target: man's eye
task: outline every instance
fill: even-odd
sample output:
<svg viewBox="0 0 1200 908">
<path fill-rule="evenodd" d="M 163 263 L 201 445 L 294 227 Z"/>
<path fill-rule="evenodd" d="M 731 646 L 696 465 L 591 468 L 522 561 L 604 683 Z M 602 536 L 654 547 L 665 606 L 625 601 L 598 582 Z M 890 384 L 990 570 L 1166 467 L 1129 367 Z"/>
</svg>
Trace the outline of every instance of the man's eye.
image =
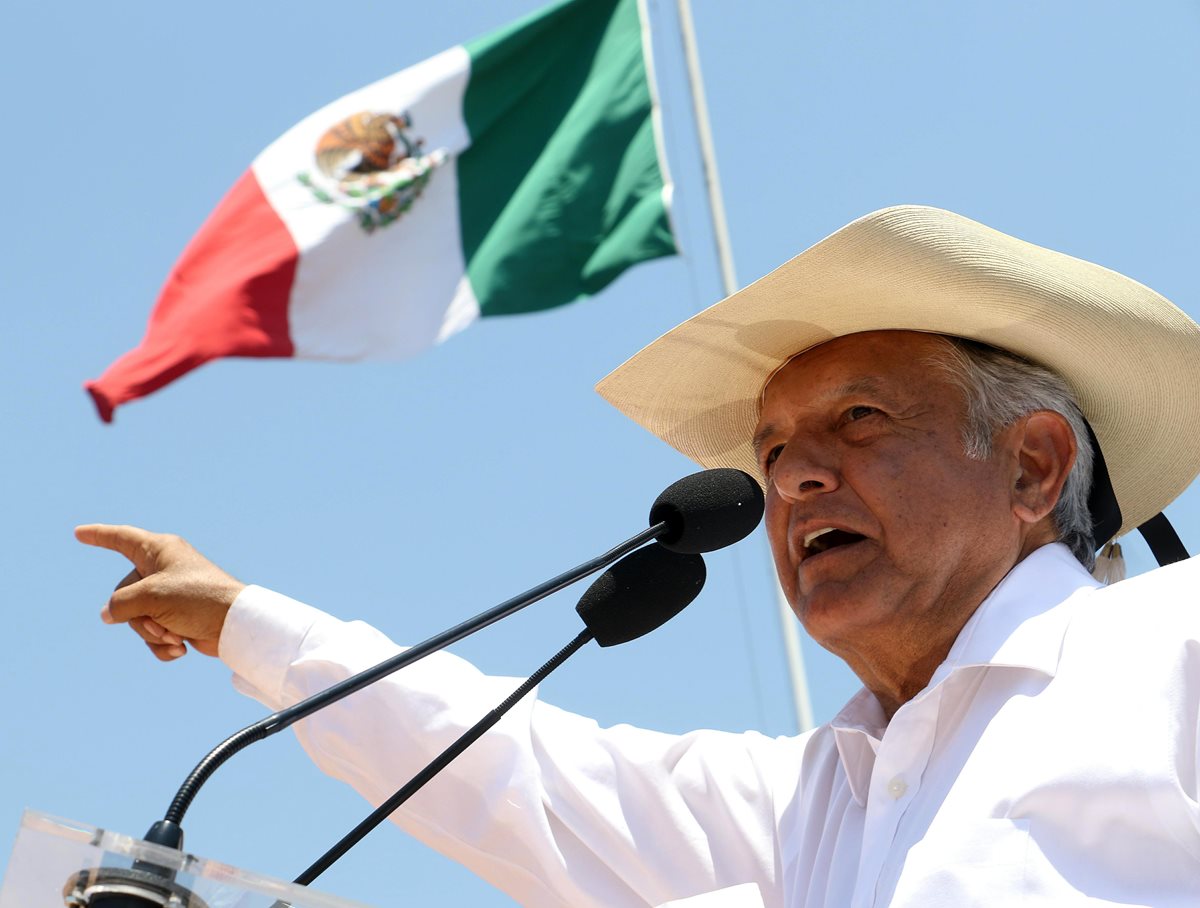
<svg viewBox="0 0 1200 908">
<path fill-rule="evenodd" d="M 848 409 L 845 413 L 843 419 L 847 423 L 857 421 L 879 412 L 876 408 L 864 405 L 857 405 Z"/>
<path fill-rule="evenodd" d="M 781 454 L 783 450 L 783 445 L 776 445 L 768 450 L 764 458 L 764 471 L 768 471 L 773 465 Z"/>
</svg>

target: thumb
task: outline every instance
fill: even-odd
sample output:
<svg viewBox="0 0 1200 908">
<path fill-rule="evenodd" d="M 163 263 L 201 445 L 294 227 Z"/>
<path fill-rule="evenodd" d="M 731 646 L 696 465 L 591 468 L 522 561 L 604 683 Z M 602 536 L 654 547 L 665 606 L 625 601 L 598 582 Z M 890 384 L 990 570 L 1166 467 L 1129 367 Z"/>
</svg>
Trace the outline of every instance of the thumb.
<svg viewBox="0 0 1200 908">
<path fill-rule="evenodd" d="M 140 613 L 124 613 L 119 619 L 113 612 L 114 600 L 119 592 L 135 585 L 143 579 L 140 573 L 135 569 L 129 572 L 117 585 L 114 589 L 113 597 L 106 603 L 101 613 L 101 619 L 106 623 L 120 623 L 140 616 Z M 137 594 L 139 590 L 130 590 L 126 597 Z"/>
</svg>

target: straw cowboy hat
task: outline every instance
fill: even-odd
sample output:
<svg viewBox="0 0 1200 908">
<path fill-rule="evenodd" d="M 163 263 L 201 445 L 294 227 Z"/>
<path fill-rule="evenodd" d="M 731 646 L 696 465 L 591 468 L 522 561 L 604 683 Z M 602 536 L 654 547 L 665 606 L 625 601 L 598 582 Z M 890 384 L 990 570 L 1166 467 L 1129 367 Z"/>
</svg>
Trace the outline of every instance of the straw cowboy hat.
<svg viewBox="0 0 1200 908">
<path fill-rule="evenodd" d="M 875 211 L 842 228 L 751 285 L 684 322 L 636 354 L 596 385 L 599 393 L 628 416 L 704 467 L 736 467 L 758 476 L 752 444 L 764 382 L 793 355 L 837 337 L 871 330 L 896 329 L 955 335 L 1006 349 L 1055 371 L 1071 385 L 1099 444 L 1112 486 L 1093 493 L 1093 519 L 1098 528 L 1097 545 L 1147 522 L 1184 490 L 1200 470 L 1200 327 L 1168 300 L 1134 280 L 1100 266 L 1022 241 L 950 212 L 930 207 L 902 206 Z"/>
</svg>

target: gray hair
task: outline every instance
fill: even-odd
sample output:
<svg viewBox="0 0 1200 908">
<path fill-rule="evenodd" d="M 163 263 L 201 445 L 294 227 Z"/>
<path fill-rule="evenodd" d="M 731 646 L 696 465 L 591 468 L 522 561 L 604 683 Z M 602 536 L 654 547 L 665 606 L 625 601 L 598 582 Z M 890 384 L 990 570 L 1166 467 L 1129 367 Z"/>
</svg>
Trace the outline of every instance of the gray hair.
<svg viewBox="0 0 1200 908">
<path fill-rule="evenodd" d="M 1074 434 L 1077 447 L 1076 459 L 1051 515 L 1059 541 L 1067 545 L 1078 560 L 1090 571 L 1095 565 L 1095 549 L 1088 500 L 1091 487 L 1094 456 L 1085 421 L 1073 392 L 1065 380 L 1052 371 L 1010 352 L 962 338 L 940 335 L 944 347 L 927 357 L 928 364 L 942 370 L 964 394 L 967 412 L 963 430 L 963 442 L 966 455 L 979 460 L 990 456 L 996 433 L 1026 415 L 1039 410 L 1054 411 L 1065 418 Z"/>
</svg>

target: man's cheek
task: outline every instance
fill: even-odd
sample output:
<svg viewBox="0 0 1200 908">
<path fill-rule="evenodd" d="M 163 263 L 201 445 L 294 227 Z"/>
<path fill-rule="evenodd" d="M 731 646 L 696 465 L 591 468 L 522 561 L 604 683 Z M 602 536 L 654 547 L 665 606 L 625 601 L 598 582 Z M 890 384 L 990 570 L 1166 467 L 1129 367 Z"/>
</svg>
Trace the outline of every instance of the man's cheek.
<svg viewBox="0 0 1200 908">
<path fill-rule="evenodd" d="M 772 552 L 778 562 L 780 558 L 787 556 L 788 540 L 787 541 L 789 517 L 787 508 L 774 493 L 769 491 L 766 500 L 765 509 L 764 524 Z"/>
</svg>

